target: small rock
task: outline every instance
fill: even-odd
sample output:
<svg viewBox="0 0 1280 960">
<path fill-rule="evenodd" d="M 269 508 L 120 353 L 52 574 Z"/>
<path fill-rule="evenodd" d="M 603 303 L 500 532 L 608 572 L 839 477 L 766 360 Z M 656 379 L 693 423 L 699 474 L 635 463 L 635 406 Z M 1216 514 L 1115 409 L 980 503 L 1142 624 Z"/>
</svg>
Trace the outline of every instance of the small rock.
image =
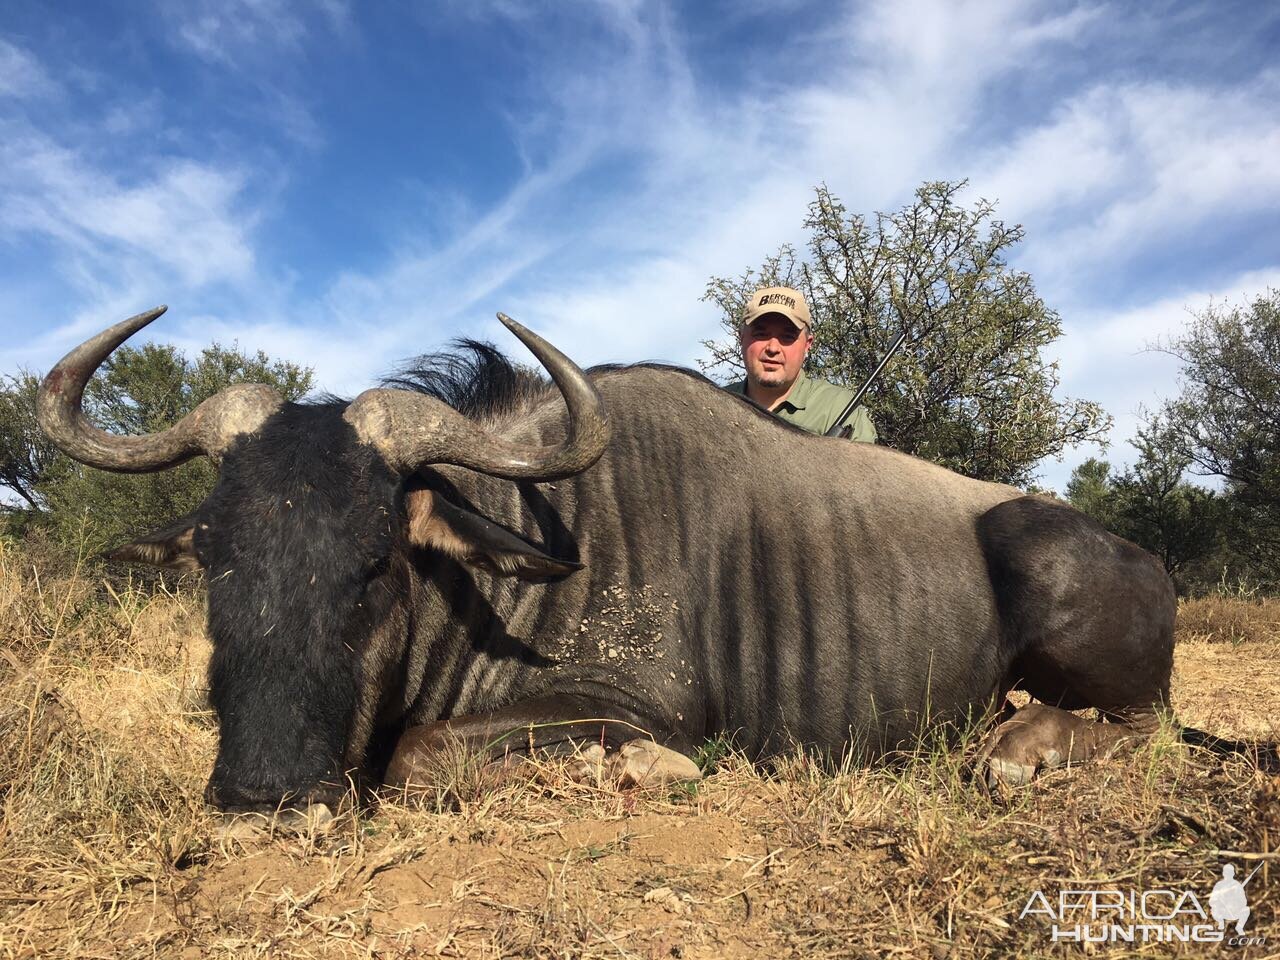
<svg viewBox="0 0 1280 960">
<path fill-rule="evenodd" d="M 670 886 L 661 886 L 645 893 L 643 898 L 645 902 L 658 903 L 669 912 L 680 914 L 687 912 L 692 899 L 689 894 L 675 891 Z"/>
</svg>

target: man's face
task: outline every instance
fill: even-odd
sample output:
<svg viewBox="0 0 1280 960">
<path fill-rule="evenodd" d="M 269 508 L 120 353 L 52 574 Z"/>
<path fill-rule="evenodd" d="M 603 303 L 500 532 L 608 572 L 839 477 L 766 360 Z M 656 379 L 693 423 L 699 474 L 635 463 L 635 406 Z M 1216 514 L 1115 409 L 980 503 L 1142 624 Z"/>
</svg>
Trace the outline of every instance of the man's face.
<svg viewBox="0 0 1280 960">
<path fill-rule="evenodd" d="M 784 315 L 768 314 L 741 330 L 740 337 L 748 379 L 757 385 L 768 388 L 789 387 L 799 375 L 807 350 L 813 339 L 807 330 L 798 330 Z"/>
</svg>

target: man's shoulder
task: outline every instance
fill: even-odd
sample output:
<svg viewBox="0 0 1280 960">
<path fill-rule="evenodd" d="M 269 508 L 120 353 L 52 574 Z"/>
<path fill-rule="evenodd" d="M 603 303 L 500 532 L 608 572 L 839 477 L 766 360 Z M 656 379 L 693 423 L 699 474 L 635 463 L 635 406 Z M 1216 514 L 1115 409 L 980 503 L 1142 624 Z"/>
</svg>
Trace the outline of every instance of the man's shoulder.
<svg viewBox="0 0 1280 960">
<path fill-rule="evenodd" d="M 806 375 L 802 382 L 805 395 L 805 406 L 819 406 L 824 407 L 833 406 L 840 410 L 854 397 L 854 391 L 827 381 Z"/>
<path fill-rule="evenodd" d="M 724 385 L 722 389 L 728 392 L 746 396 L 746 380 L 741 380 Z"/>
<path fill-rule="evenodd" d="M 805 418 L 809 429 L 819 433 L 824 433 L 838 422 L 841 415 L 855 395 L 853 390 L 826 381 L 807 376 L 804 381 L 807 388 L 805 396 Z M 874 424 L 864 406 L 860 405 L 842 422 L 852 428 L 852 440 L 875 443 L 878 437 Z"/>
</svg>

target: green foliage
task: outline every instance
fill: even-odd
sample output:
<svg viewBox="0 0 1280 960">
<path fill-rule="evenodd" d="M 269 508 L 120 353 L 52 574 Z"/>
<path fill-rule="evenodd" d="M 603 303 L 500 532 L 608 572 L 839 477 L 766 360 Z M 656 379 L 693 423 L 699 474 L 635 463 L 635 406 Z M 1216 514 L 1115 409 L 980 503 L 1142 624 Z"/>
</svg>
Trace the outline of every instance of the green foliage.
<svg viewBox="0 0 1280 960">
<path fill-rule="evenodd" d="M 1066 498 L 1073 506 L 1097 520 L 1110 530 L 1115 528 L 1115 492 L 1110 474 L 1110 464 L 1098 458 L 1089 458 L 1075 468 L 1066 488 Z"/>
<path fill-rule="evenodd" d="M 722 733 L 713 738 L 706 740 L 696 749 L 693 759 L 698 768 L 706 775 L 714 773 L 720 764 L 732 754 L 734 749 L 732 739 L 729 735 Z"/>
<path fill-rule="evenodd" d="M 1182 361 L 1180 394 L 1166 403 L 1161 414 L 1177 448 L 1195 472 L 1223 479 L 1232 506 L 1230 534 L 1234 550 L 1246 561 L 1249 576 L 1274 588 L 1280 585 L 1280 291 L 1271 290 L 1242 306 L 1213 306 L 1194 316 L 1184 333 L 1162 348 Z"/>
<path fill-rule="evenodd" d="M 1215 571 L 1204 568 L 1204 561 L 1220 555 L 1229 511 L 1227 502 L 1212 490 L 1185 482 L 1183 478 L 1189 464 L 1164 424 L 1154 420 L 1133 442 L 1140 455 L 1136 464 L 1116 479 L 1115 486 L 1121 508 L 1119 517 L 1122 535 L 1155 553 L 1170 574 L 1185 586 L 1216 580 Z"/>
<path fill-rule="evenodd" d="M 34 400 L 38 377 L 25 373 L 8 378 L 0 397 L 0 453 L 3 457 L 0 483 L 22 497 L 31 508 L 26 523 L 39 522 L 59 543 L 88 545 L 96 551 L 166 525 L 194 509 L 212 488 L 216 473 L 208 461 L 200 457 L 171 470 L 139 475 L 118 474 L 87 468 L 56 452 L 34 425 Z M 230 384 L 253 382 L 272 385 L 288 400 L 296 400 L 312 388 L 312 370 L 281 361 L 274 361 L 260 351 L 253 355 L 213 343 L 192 362 L 172 346 L 147 344 L 139 348 L 122 347 L 113 353 L 86 386 L 83 409 L 95 424 L 112 433 L 137 434 L 153 432 L 171 425 L 206 399 Z"/>
<path fill-rule="evenodd" d="M 35 421 L 35 398 L 40 378 L 28 371 L 21 371 L 16 375 L 2 377 L 0 389 L 0 485 L 9 489 L 24 501 L 29 509 L 38 510 L 43 506 L 37 485 L 56 455 L 56 450 L 40 431 Z"/>
<path fill-rule="evenodd" d="M 980 199 L 970 210 L 957 201 L 964 182 L 921 185 L 913 203 L 892 214 L 876 214 L 872 221 L 851 213 L 822 185 L 804 223 L 810 234 L 806 257 L 787 245 L 736 279 L 711 278 L 704 298 L 721 308 L 727 341 L 705 343 L 711 358 L 700 363 L 705 371 L 741 376 L 742 368 L 737 336 L 739 318 L 751 290 L 778 283 L 800 289 L 810 304 L 815 341 L 806 366 L 806 373 L 856 389 L 863 383 L 902 330 L 909 339 L 869 392 L 866 402 L 884 443 L 978 478 L 1028 485 L 1040 460 L 1073 445 L 1103 437 L 1111 421 L 1095 402 L 1054 398 L 1059 382 L 1056 364 L 1044 360 L 1040 351 L 1061 336 L 1061 320 L 1036 294 L 1030 275 L 1009 268 L 1005 256 L 1023 237 L 1022 229 L 994 219 L 994 206 Z"/>
</svg>

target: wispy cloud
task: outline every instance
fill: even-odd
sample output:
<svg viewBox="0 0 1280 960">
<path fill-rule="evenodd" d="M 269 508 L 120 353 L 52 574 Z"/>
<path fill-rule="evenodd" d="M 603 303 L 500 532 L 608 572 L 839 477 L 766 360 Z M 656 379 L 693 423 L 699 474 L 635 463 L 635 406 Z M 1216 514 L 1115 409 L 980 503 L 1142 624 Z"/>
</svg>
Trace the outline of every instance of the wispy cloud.
<svg viewBox="0 0 1280 960">
<path fill-rule="evenodd" d="M 48 350 L 68 346 L 67 337 L 153 304 L 160 290 L 197 291 L 216 286 L 251 286 L 258 283 L 253 234 L 259 215 L 245 195 L 251 173 L 240 164 L 193 157 L 172 145 L 164 149 L 169 130 L 156 97 L 114 96 L 110 90 L 102 92 L 103 109 L 95 114 L 79 109 L 74 90 L 39 81 L 51 73 L 34 53 L 7 42 L 10 60 L 22 63 L 28 95 L 43 97 L 42 110 L 18 109 L 0 111 L 0 178 L 6 185 L 0 197 L 0 233 L 15 259 L 41 274 L 50 291 L 49 309 L 57 321 L 29 328 L 30 337 L 2 345 L 0 355 L 9 366 L 49 364 Z M 151 145 L 145 153 L 115 144 L 132 141 Z M 41 314 L 40 304 L 24 303 L 24 313 Z"/>
<path fill-rule="evenodd" d="M 0 37 L 0 97 L 10 97 L 25 99 L 51 95 L 57 91 L 57 85 L 34 56 L 28 51 Z"/>
<path fill-rule="evenodd" d="M 170 43 L 185 53 L 191 53 L 255 93 L 242 98 L 240 106 L 249 114 L 283 132 L 289 140 L 315 150 L 324 144 L 325 136 L 306 90 L 303 68 L 308 47 L 317 43 L 354 44 L 358 39 L 347 0 L 314 0 L 308 3 L 291 3 L 286 0 L 230 0 L 216 5 L 185 0 L 158 0 L 159 12 L 170 28 L 167 33 Z"/>
<path fill-rule="evenodd" d="M 693 55 L 670 20 L 654 14 L 647 30 L 619 29 L 624 42 L 608 51 L 609 68 L 589 74 L 592 83 L 564 83 L 551 89 L 551 107 L 566 118 L 584 118 L 592 136 L 629 153 L 644 172 L 628 193 L 615 192 L 571 226 L 572 246 L 549 272 L 556 282 L 526 281 L 511 288 L 517 307 L 588 361 L 657 357 L 688 363 L 699 353 L 699 341 L 718 334 L 715 314 L 699 300 L 709 275 L 739 272 L 785 241 L 794 241 L 814 184 L 825 179 L 858 210 L 895 203 L 938 168 L 941 156 L 981 106 L 984 88 L 1022 59 L 1075 36 L 1097 15 L 1089 9 L 1037 21 L 1015 5 L 978 4 L 925 11 L 892 3 L 852 7 L 833 29 L 783 45 L 787 56 L 830 65 L 798 88 L 770 82 L 774 60 L 762 49 L 757 76 L 732 93 L 713 96 L 698 83 Z M 580 267 L 566 278 L 561 263 Z"/>
<path fill-rule="evenodd" d="M 339 28 L 350 24 L 350 9 L 343 0 L 323 0 L 313 3 L 300 4 L 279 0 L 231 0 L 215 5 L 177 0 L 162 0 L 160 7 L 163 14 L 175 27 L 177 40 L 201 58 L 227 66 L 242 66 L 248 60 L 279 57 L 301 53 L 305 42 L 317 23 Z"/>
<path fill-rule="evenodd" d="M 975 183 L 1001 200 L 1004 211 L 1054 233 L 1052 244 L 1042 244 L 1030 253 L 1028 264 L 1036 275 L 1057 282 L 1062 275 L 1130 261 L 1180 239 L 1191 237 L 1208 223 L 1280 208 L 1280 119 L 1273 105 L 1280 99 L 1280 71 L 1266 71 L 1251 83 L 1228 90 L 1150 83 L 1094 86 L 1061 104 L 1050 121 L 1027 132 L 1012 144 L 992 152 L 995 169 L 975 175 Z"/>
<path fill-rule="evenodd" d="M 857 209 L 883 208 L 901 201 L 922 178 L 973 173 L 974 194 L 999 197 L 1005 214 L 1042 220 L 1053 232 L 1030 238 L 1022 258 L 1062 292 L 1061 272 L 1111 258 L 1140 222 L 1157 235 L 1186 226 L 1187 218 L 1253 194 L 1253 177 L 1223 178 L 1224 194 L 1203 178 L 1186 183 L 1226 132 L 1240 134 L 1237 168 L 1268 150 L 1267 126 L 1256 127 L 1269 77 L 1231 96 L 1233 109 L 1223 110 L 1210 92 L 1157 84 L 1096 85 L 1062 93 L 1042 120 L 1018 123 L 1013 140 L 972 138 L 994 87 L 1029 63 L 1069 55 L 1105 13 L 1094 5 L 1044 13 L 1020 4 L 881 4 L 851 6 L 831 30 L 795 39 L 786 51 L 832 65 L 799 87 L 771 84 L 769 51 L 760 51 L 760 77 L 716 97 L 700 85 L 692 55 L 670 12 L 659 5 L 619 4 L 597 10 L 610 40 L 572 58 L 526 14 L 496 4 L 470 15 L 518 17 L 529 50 L 530 108 L 512 121 L 517 150 L 526 158 L 526 174 L 497 205 L 446 244 L 397 258 L 375 273 L 344 273 L 324 302 L 336 320 L 353 328 L 376 323 L 384 342 L 405 352 L 478 322 L 483 333 L 504 337 L 490 318 L 495 305 L 519 313 L 587 362 L 655 357 L 691 363 L 719 319 L 698 299 L 710 274 L 737 272 L 783 242 L 799 240 L 799 223 L 814 183 L 825 179 Z M 617 179 L 614 190 L 576 189 L 604 170 Z M 1204 203 L 1178 206 L 1168 200 L 1188 188 L 1205 195 Z M 1076 370 L 1067 367 L 1065 389 L 1091 397 Z M 1089 329 L 1083 314 L 1067 318 L 1070 331 Z M 1175 324 L 1181 314 L 1158 310 L 1153 314 Z"/>
<path fill-rule="evenodd" d="M 0 202 L 0 223 L 10 230 L 36 233 L 59 242 L 67 250 L 107 270 L 107 261 L 141 257 L 175 273 L 182 283 L 195 287 L 212 281 L 246 279 L 254 265 L 245 222 L 233 208 L 244 183 L 240 174 L 187 160 L 161 161 L 141 183 L 128 184 L 83 163 L 79 154 L 30 131 L 24 135 L 10 131 L 0 149 L 0 169 L 4 169 L 10 190 Z"/>
</svg>

